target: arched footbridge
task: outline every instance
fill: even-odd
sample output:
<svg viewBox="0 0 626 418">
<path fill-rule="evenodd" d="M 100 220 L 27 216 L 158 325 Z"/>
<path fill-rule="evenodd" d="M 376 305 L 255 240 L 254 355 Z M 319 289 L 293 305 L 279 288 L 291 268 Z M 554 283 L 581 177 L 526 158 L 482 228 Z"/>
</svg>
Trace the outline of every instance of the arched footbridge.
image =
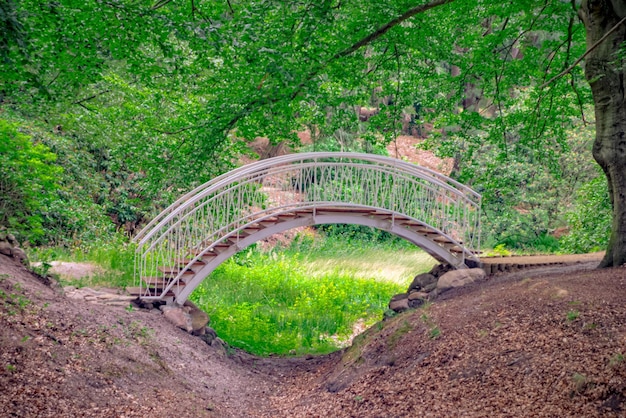
<svg viewBox="0 0 626 418">
<path fill-rule="evenodd" d="M 435 171 L 396 159 L 370 154 L 331 152 L 314 152 L 286 155 L 251 163 L 217 177 L 183 196 L 150 222 L 135 238 L 137 245 L 135 272 L 138 286 L 130 291 L 144 300 L 163 300 L 182 304 L 202 281 L 223 262 L 242 249 L 274 234 L 298 227 L 320 224 L 342 223 L 363 225 L 382 229 L 405 239 L 420 247 L 436 259 L 458 268 L 476 265 L 480 238 L 480 195 L 471 189 Z"/>
</svg>

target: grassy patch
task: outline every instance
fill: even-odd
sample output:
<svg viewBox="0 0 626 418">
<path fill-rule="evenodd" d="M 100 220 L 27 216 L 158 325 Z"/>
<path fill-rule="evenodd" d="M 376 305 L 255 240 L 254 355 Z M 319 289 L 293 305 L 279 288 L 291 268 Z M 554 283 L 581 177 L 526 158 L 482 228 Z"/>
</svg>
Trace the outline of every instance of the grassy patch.
<svg viewBox="0 0 626 418">
<path fill-rule="evenodd" d="M 379 320 L 392 295 L 403 290 L 406 284 L 402 285 L 356 274 L 347 270 L 336 269 L 331 272 L 313 272 L 311 264 L 303 264 L 299 255 L 292 252 L 272 253 L 266 254 L 255 251 L 248 251 L 222 264 L 192 295 L 192 299 L 210 315 L 212 325 L 223 339 L 232 345 L 260 355 L 279 354 L 325 353 L 336 350 L 343 340 L 351 335 L 353 323 L 362 318 L 369 325 Z"/>
<path fill-rule="evenodd" d="M 566 315 L 566 319 L 569 321 L 573 321 L 577 319 L 580 315 L 580 312 L 576 310 L 569 310 Z"/>
<path fill-rule="evenodd" d="M 118 239 L 106 246 L 100 248 L 92 247 L 87 252 L 77 251 L 71 251 L 61 248 L 39 248 L 29 255 L 32 261 L 42 262 L 40 266 L 33 269 L 39 274 L 46 275 L 51 266 L 50 261 L 61 261 L 84 262 L 95 264 L 101 268 L 102 272 L 81 279 L 61 280 L 61 285 L 71 285 L 77 287 L 87 287 L 100 286 L 124 288 L 134 284 L 134 264 L 135 250 L 134 245 L 128 243 L 126 239 L 118 236 Z"/>
</svg>

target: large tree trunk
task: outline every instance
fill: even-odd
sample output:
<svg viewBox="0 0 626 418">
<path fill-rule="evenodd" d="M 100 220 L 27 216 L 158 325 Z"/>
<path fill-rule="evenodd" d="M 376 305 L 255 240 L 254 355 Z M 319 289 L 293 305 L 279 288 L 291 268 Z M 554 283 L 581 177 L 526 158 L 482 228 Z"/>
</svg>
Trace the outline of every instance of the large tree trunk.
<svg viewBox="0 0 626 418">
<path fill-rule="evenodd" d="M 596 136 L 593 148 L 593 156 L 606 174 L 613 210 L 612 230 L 605 257 L 599 267 L 607 267 L 618 266 L 626 263 L 626 114 L 625 91 L 626 60 L 624 56 L 626 45 L 626 23 L 617 24 L 626 16 L 626 2 L 622 0 L 583 0 L 579 13 L 586 27 L 588 51 L 604 36 L 609 35 L 588 54 L 585 60 L 585 76 L 591 87 L 595 106 L 596 128 Z"/>
</svg>

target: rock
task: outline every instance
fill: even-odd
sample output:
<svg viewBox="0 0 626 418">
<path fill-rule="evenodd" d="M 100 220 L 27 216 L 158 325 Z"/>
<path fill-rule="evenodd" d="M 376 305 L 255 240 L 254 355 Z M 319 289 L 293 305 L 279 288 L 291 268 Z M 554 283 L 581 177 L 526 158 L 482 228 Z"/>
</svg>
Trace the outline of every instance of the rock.
<svg viewBox="0 0 626 418">
<path fill-rule="evenodd" d="M 409 294 L 408 299 L 408 304 L 409 308 L 417 308 L 425 303 L 428 298 L 428 294 L 424 292 L 414 292 Z"/>
<path fill-rule="evenodd" d="M 389 309 L 398 312 L 402 312 L 409 309 L 409 301 L 407 292 L 402 294 L 398 294 L 392 297 L 391 301 L 389 303 Z"/>
<path fill-rule="evenodd" d="M 431 292 L 437 288 L 437 282 L 435 282 L 421 289 L 422 292 L 427 293 Z"/>
<path fill-rule="evenodd" d="M 410 301 L 420 299 L 424 300 L 428 298 L 428 293 L 422 292 L 414 292 L 408 295 L 408 300 Z"/>
<path fill-rule="evenodd" d="M 13 246 L 6 241 L 0 241 L 0 254 L 3 254 L 8 256 L 12 256 L 13 252 Z"/>
<path fill-rule="evenodd" d="M 18 247 L 14 247 L 12 251 L 13 251 L 13 257 L 17 259 L 23 264 L 28 264 L 28 259 L 26 254 L 24 250 Z"/>
<path fill-rule="evenodd" d="M 441 292 L 451 288 L 460 287 L 475 282 L 473 281 L 484 279 L 486 275 L 484 270 L 476 268 L 477 269 L 462 269 L 450 271 L 441 276 L 437 283 L 437 290 Z"/>
<path fill-rule="evenodd" d="M 430 274 L 438 278 L 450 271 L 453 271 L 453 267 L 451 265 L 447 264 L 440 264 L 436 265 L 431 269 Z"/>
<path fill-rule="evenodd" d="M 168 305 L 164 305 L 160 307 L 160 308 L 163 313 L 164 317 L 173 324 L 178 327 L 188 332 L 192 332 L 193 328 L 191 316 L 187 313 L 185 309 L 182 307 Z"/>
<path fill-rule="evenodd" d="M 6 239 L 11 245 L 15 246 L 18 246 L 18 243 L 14 235 L 12 234 L 8 234 L 6 235 Z"/>
<path fill-rule="evenodd" d="M 203 335 L 206 326 L 209 322 L 209 316 L 190 301 L 186 300 L 184 304 L 184 307 L 191 318 L 192 328 L 192 335 Z"/>
<path fill-rule="evenodd" d="M 227 351 L 226 350 L 228 346 L 221 338 L 217 337 L 213 339 L 210 345 L 215 348 L 225 351 Z"/>
<path fill-rule="evenodd" d="M 437 278 L 433 275 L 429 273 L 423 273 L 414 277 L 414 278 L 408 289 L 409 293 L 413 290 L 420 290 L 427 286 L 437 282 Z"/>
<path fill-rule="evenodd" d="M 410 299 L 408 304 L 409 308 L 413 309 L 417 308 L 421 306 L 426 302 L 424 299 L 419 299 L 419 298 L 417 299 L 411 300 Z"/>
</svg>

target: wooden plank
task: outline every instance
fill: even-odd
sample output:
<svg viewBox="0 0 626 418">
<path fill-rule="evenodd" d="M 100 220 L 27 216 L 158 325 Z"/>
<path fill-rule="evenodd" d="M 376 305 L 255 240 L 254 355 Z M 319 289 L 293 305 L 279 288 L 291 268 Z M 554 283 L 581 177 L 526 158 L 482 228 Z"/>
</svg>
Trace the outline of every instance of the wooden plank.
<svg viewBox="0 0 626 418">
<path fill-rule="evenodd" d="M 316 209 L 316 213 L 328 213 L 326 212 L 335 213 L 363 213 L 368 214 L 372 212 L 372 209 L 367 208 L 345 207 L 321 207 Z"/>
<path fill-rule="evenodd" d="M 149 290 L 145 288 L 135 287 L 127 287 L 126 289 L 127 293 L 132 296 L 143 297 L 174 297 L 175 293 L 169 290 L 165 295 L 161 295 L 161 291 L 157 291 L 153 289 Z"/>
<path fill-rule="evenodd" d="M 176 259 L 176 263 L 182 266 L 185 266 L 190 263 L 193 259 L 191 258 L 178 258 L 180 259 Z M 199 259 L 197 261 L 196 259 L 192 265 L 193 266 L 200 265 L 204 265 L 207 263 Z"/>
<path fill-rule="evenodd" d="M 171 279 L 170 278 L 158 277 L 141 277 L 142 281 L 146 284 L 147 287 L 159 288 L 163 288 L 167 286 L 171 281 Z M 180 286 L 184 286 L 187 284 L 183 281 L 179 279 L 178 284 Z"/>
<path fill-rule="evenodd" d="M 432 240 L 438 243 L 447 244 L 454 244 L 454 242 L 447 238 L 443 236 L 437 236 Z"/>
<path fill-rule="evenodd" d="M 174 275 L 172 276 L 178 275 L 180 271 L 180 267 L 164 266 L 158 266 L 157 269 L 167 275 Z M 196 274 L 192 271 L 190 270 L 186 270 L 181 274 L 186 275 L 191 275 Z"/>
</svg>

